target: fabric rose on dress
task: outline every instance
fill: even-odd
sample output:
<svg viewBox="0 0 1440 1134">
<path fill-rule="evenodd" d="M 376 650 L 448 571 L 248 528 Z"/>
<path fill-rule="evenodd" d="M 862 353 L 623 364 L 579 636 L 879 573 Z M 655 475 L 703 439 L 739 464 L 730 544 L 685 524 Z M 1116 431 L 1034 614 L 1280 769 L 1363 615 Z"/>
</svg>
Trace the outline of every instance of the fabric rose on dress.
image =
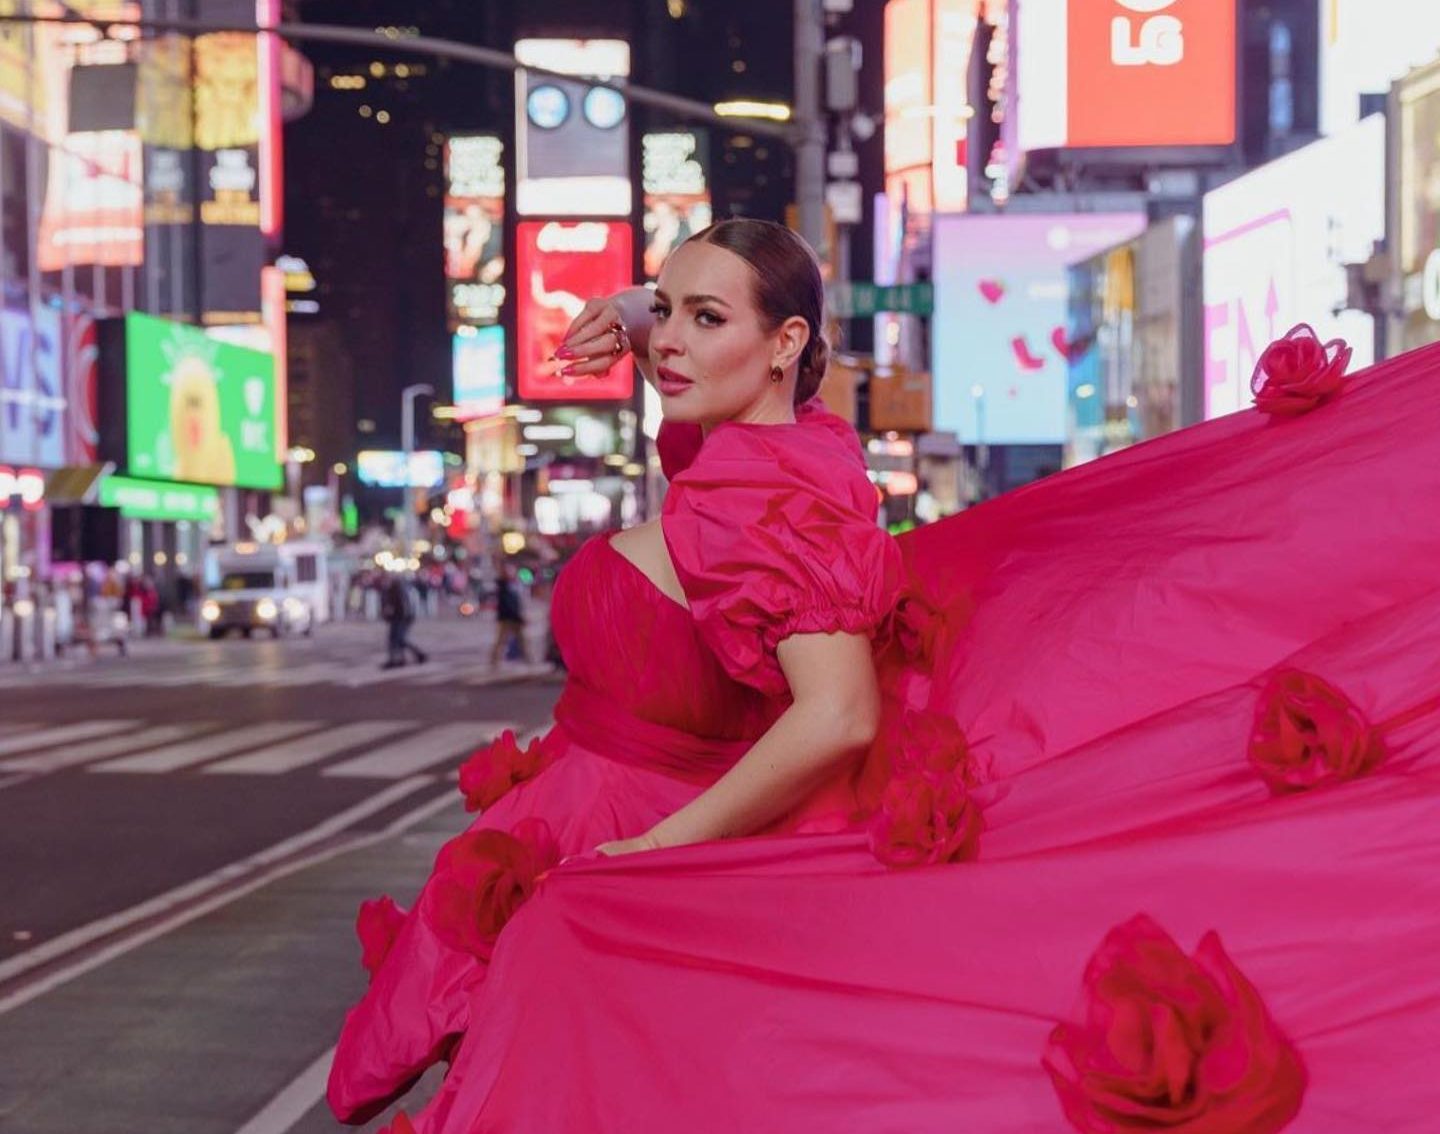
<svg viewBox="0 0 1440 1134">
<path fill-rule="evenodd" d="M 1343 693 L 1318 676 L 1295 669 L 1285 669 L 1273 673 L 1260 696 L 1248 750 L 1249 760 L 1275 793 L 1304 790 L 1324 783 L 1353 779 L 1374 769 L 1386 758 L 1387 751 L 1381 734 L 1369 724 L 1361 710 Z"/>
<path fill-rule="evenodd" d="M 1206 934 L 1192 959 L 1151 918 L 1141 915 L 1111 931 L 1088 964 L 1084 979 L 1088 1010 L 1084 1024 L 1062 1023 L 1053 1030 L 1044 1060 L 1069 1122 L 1084 1134 L 1115 1134 L 1160 1130 L 1186 1134 L 1274 1134 L 1298 1113 L 1307 1079 L 1299 1053 L 1270 1017 L 1257 991 L 1229 959 L 1214 931 Z"/>
<path fill-rule="evenodd" d="M 533 893 L 539 876 L 556 864 L 559 854 L 547 823 L 538 819 L 526 819 L 517 824 L 512 834 L 497 830 L 471 831 L 450 841 L 439 852 L 422 911 L 437 938 L 487 963 L 501 930 L 519 907 Z"/>
<path fill-rule="evenodd" d="M 1331 399 L 1341 390 L 1352 350 L 1342 339 L 1322 343 L 1310 325 L 1300 324 L 1268 346 L 1260 356 L 1251 383 L 1257 409 L 1273 416 L 1295 416 L 1309 411 Z"/>
<path fill-rule="evenodd" d="M 385 895 L 379 898 L 363 901 L 357 914 L 356 933 L 362 947 L 362 965 L 373 978 L 385 960 L 405 920 L 405 911 L 398 906 L 391 897 Z"/>
<path fill-rule="evenodd" d="M 979 776 L 963 732 L 953 720 L 939 713 L 906 712 L 901 737 L 891 756 L 891 773 L 869 827 L 870 849 L 881 862 L 893 867 L 909 867 L 971 860 L 977 857 L 984 818 L 973 792 Z"/>
<path fill-rule="evenodd" d="M 893 637 L 904 657 L 913 659 L 926 668 L 932 665 L 935 658 L 938 638 L 945 624 L 939 610 L 926 598 L 915 590 L 908 590 L 901 597 L 892 615 L 891 626 Z"/>
<path fill-rule="evenodd" d="M 465 799 L 465 810 L 472 812 L 490 807 L 515 786 L 535 777 L 553 759 L 554 746 L 539 738 L 534 739 L 522 751 L 513 730 L 505 730 L 493 743 L 474 752 L 461 767 L 459 773 L 459 789 Z"/>
</svg>

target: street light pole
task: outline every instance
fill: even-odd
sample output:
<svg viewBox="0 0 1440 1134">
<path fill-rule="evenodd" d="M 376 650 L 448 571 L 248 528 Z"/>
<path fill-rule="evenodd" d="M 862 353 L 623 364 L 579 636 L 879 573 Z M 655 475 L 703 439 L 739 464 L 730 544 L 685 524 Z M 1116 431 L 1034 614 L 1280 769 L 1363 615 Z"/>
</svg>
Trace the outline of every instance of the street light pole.
<svg viewBox="0 0 1440 1134">
<path fill-rule="evenodd" d="M 423 395 L 434 395 L 433 385 L 421 383 L 405 387 L 402 392 L 402 447 L 404 455 L 404 476 L 405 482 L 401 520 L 402 552 L 407 559 L 411 557 L 414 540 L 414 510 L 411 495 L 412 487 L 409 482 L 411 460 L 415 444 L 414 402 L 416 397 Z"/>
<path fill-rule="evenodd" d="M 797 216 L 800 234 L 818 253 L 821 249 L 824 237 L 824 209 L 826 130 L 820 102 L 820 70 L 824 54 L 824 17 L 821 0 L 794 0 L 794 62 L 795 82 L 794 105 L 795 114 L 794 135 Z"/>
</svg>

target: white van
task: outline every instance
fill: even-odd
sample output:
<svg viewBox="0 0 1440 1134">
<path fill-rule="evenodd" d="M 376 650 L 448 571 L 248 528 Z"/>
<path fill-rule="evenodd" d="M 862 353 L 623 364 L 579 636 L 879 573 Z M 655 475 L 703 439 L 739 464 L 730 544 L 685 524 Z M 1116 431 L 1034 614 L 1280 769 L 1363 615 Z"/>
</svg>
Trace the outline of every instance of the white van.
<svg viewBox="0 0 1440 1134">
<path fill-rule="evenodd" d="M 249 638 L 257 629 L 277 638 L 290 633 L 312 634 L 316 625 L 330 618 L 330 600 L 327 565 L 328 548 L 324 544 L 306 541 L 291 541 L 279 544 L 240 543 L 211 551 L 207 572 L 210 589 L 200 608 L 202 626 L 215 639 L 234 629 Z"/>
</svg>

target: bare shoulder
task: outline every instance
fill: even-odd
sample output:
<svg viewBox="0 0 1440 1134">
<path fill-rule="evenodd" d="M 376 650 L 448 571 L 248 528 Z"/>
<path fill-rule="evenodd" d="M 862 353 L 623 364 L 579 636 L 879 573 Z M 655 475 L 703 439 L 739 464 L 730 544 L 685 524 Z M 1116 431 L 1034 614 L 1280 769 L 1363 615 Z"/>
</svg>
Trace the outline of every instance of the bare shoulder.
<svg viewBox="0 0 1440 1134">
<path fill-rule="evenodd" d="M 616 533 L 611 539 L 612 548 L 629 561 L 650 580 L 657 590 L 681 606 L 689 606 L 665 543 L 659 520 L 657 519 Z"/>
</svg>

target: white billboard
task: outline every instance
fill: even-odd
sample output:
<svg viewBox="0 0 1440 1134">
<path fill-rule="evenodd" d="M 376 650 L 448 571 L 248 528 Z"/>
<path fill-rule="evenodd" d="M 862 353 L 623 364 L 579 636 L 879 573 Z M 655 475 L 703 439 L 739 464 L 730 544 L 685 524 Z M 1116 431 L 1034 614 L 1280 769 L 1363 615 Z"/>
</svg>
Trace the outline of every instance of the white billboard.
<svg viewBox="0 0 1440 1134">
<path fill-rule="evenodd" d="M 522 39 L 515 44 L 515 56 L 523 66 L 517 73 L 516 208 L 521 216 L 629 216 L 631 209 L 628 102 L 617 90 L 583 81 L 624 79 L 630 72 L 630 45 L 622 40 Z M 578 76 L 573 80 L 526 71 L 523 67 L 539 67 L 560 75 Z"/>
<path fill-rule="evenodd" d="M 1297 323 L 1309 323 L 1323 340 L 1342 336 L 1353 349 L 1352 370 L 1373 363 L 1373 319 L 1362 312 L 1344 309 L 1347 293 L 1345 264 L 1366 261 L 1385 230 L 1385 129 L 1383 117 L 1375 114 L 1338 135 L 1293 152 L 1207 194 L 1204 199 L 1204 283 L 1205 417 L 1212 418 L 1251 406 L 1250 380 L 1260 352 Z"/>
<path fill-rule="evenodd" d="M 1440 5 L 1433 0 L 1318 0 L 1322 17 L 1320 51 L 1320 127 L 1322 134 L 1332 134 L 1359 120 L 1360 94 L 1388 92 L 1390 85 L 1414 67 L 1434 59 L 1440 48 Z"/>
</svg>

